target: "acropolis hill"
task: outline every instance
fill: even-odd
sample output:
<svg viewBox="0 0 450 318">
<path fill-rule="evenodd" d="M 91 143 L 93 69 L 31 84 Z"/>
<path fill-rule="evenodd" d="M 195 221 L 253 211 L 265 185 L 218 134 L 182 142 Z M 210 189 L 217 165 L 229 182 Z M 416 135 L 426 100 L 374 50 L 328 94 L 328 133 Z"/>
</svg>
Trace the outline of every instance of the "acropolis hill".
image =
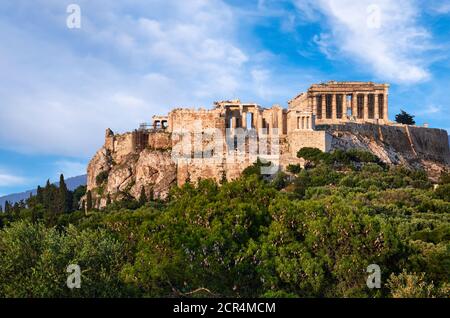
<svg viewBox="0 0 450 318">
<path fill-rule="evenodd" d="M 96 199 L 96 206 L 105 206 L 107 193 L 114 200 L 129 194 L 137 199 L 142 188 L 156 197 L 164 198 L 172 185 L 181 185 L 188 180 L 194 182 L 199 179 L 211 178 L 219 181 L 223 178 L 236 179 L 244 169 L 260 158 L 272 162 L 272 172 L 286 169 L 289 164 L 303 164 L 303 160 L 296 157 L 297 151 L 304 147 L 315 147 L 327 152 L 337 149 L 359 148 L 370 151 L 389 164 L 401 164 L 426 170 L 432 180 L 450 165 L 450 152 L 446 130 L 396 124 L 388 120 L 388 85 L 369 82 L 330 82 L 312 85 L 307 91 L 289 100 L 287 109 L 277 104 L 267 109 L 257 104 L 233 100 L 215 102 L 213 109 L 199 109 L 175 108 L 165 116 L 153 116 L 152 124 L 143 124 L 132 133 L 115 134 L 107 128 L 105 143 L 90 162 L 88 168 L 88 188 Z"/>
</svg>

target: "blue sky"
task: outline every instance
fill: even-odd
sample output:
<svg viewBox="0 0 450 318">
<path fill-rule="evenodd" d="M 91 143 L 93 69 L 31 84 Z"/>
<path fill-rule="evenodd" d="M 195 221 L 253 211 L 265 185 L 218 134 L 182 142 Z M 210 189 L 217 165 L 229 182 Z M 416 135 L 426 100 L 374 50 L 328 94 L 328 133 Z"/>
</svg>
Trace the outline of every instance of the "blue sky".
<svg viewBox="0 0 450 318">
<path fill-rule="evenodd" d="M 68 177 L 82 174 L 88 161 L 103 142 L 105 129 L 109 127 L 117 133 L 132 130 L 141 122 L 149 121 L 152 115 L 166 112 L 175 107 L 208 107 L 216 100 L 236 98 L 270 107 L 274 103 L 286 106 L 288 100 L 314 83 L 330 80 L 358 80 L 390 83 L 390 119 L 402 108 L 416 115 L 417 122 L 450 130 L 450 1 L 379 0 L 288 0 L 283 1 L 189 0 L 135 0 L 131 1 L 87 0 L 5 0 L 0 2 L 0 159 L 0 195 L 32 188 L 49 178 L 56 181 L 60 172 Z M 67 5 L 77 3 L 81 9 L 81 29 L 67 29 Z"/>
</svg>

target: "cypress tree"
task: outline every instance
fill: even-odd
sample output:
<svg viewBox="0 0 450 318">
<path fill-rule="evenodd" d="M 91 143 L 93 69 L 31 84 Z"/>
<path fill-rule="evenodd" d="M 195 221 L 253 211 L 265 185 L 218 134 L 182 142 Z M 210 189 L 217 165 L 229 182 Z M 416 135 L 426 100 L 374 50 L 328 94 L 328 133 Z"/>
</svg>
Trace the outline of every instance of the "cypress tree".
<svg viewBox="0 0 450 318">
<path fill-rule="evenodd" d="M 109 193 L 108 192 L 107 197 L 106 204 L 107 206 L 111 204 L 111 198 Z"/>
<path fill-rule="evenodd" d="M 37 188 L 36 200 L 36 204 L 42 204 L 44 203 L 43 194 L 43 190 L 39 185 Z"/>
<path fill-rule="evenodd" d="M 87 196 L 86 201 L 87 199 L 86 206 L 87 211 L 91 211 L 93 207 L 92 196 L 92 194 L 90 190 L 87 191 Z"/>
<path fill-rule="evenodd" d="M 9 201 L 6 200 L 5 203 L 5 207 L 4 209 L 5 213 L 10 213 L 11 211 L 11 207 Z"/>
<path fill-rule="evenodd" d="M 152 201 L 154 201 L 154 192 L 153 188 L 151 188 L 149 196 L 149 200 Z"/>
<path fill-rule="evenodd" d="M 51 208 L 52 200 L 52 188 L 49 179 L 48 179 L 45 187 L 43 190 L 43 204 L 45 208 L 49 209 Z"/>
<path fill-rule="evenodd" d="M 59 208 L 60 212 L 65 213 L 70 212 L 70 205 L 71 207 L 69 196 L 69 192 L 66 185 L 63 174 L 60 174 L 60 179 L 58 193 L 58 198 Z"/>
<path fill-rule="evenodd" d="M 147 202 L 147 199 L 144 187 L 145 186 L 141 186 L 141 190 L 139 200 L 139 205 L 142 206 Z"/>
<path fill-rule="evenodd" d="M 222 185 L 226 183 L 227 181 L 226 171 L 225 170 L 222 172 L 221 181 L 220 179 L 220 184 L 222 184 Z"/>
</svg>

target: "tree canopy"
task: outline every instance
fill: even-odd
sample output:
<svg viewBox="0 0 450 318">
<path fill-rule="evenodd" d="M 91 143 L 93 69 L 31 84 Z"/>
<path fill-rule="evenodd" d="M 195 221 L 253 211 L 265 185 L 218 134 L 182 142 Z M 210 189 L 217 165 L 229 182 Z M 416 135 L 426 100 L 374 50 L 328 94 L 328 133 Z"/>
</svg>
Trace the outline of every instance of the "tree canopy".
<svg viewBox="0 0 450 318">
<path fill-rule="evenodd" d="M 314 161 L 314 165 L 290 175 L 280 173 L 272 178 L 261 178 L 260 173 L 261 161 L 249 167 L 240 179 L 218 184 L 211 180 L 202 180 L 173 188 L 167 201 L 153 201 L 141 191 L 141 203 L 113 202 L 101 210 L 92 210 L 87 214 L 77 209 L 64 213 L 52 204 L 59 189 L 49 184 L 33 197 L 0 215 L 0 297 L 298 297 L 450 297 L 450 189 L 447 175 L 443 174 L 439 185 L 434 186 L 423 171 L 397 166 L 386 166 L 371 155 L 362 151 L 335 152 L 328 154 L 305 148 L 298 154 Z M 66 266 L 77 263 L 82 269 L 81 289 L 68 289 L 66 285 Z M 369 289 L 366 284 L 366 267 L 376 263 L 382 270 L 382 289 Z M 77 190 L 71 198 L 81 198 Z M 86 204 L 91 205 L 88 191 Z"/>
</svg>

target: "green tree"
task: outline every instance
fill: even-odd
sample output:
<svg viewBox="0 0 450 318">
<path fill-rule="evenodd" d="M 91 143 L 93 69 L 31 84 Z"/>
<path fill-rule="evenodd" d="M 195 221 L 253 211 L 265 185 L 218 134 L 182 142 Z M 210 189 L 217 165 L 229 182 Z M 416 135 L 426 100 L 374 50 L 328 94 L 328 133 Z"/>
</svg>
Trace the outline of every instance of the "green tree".
<svg viewBox="0 0 450 318">
<path fill-rule="evenodd" d="M 90 190 L 88 190 L 86 196 L 86 209 L 87 211 L 91 211 L 93 208 L 93 203 L 92 194 Z"/>
<path fill-rule="evenodd" d="M 408 125 L 415 125 L 414 115 L 411 115 L 406 112 L 403 110 L 401 110 L 401 112 L 395 116 L 395 121 L 398 123 Z"/>
<path fill-rule="evenodd" d="M 140 206 L 146 205 L 144 204 L 147 202 L 147 198 L 144 186 L 141 186 L 141 189 L 139 199 L 138 201 Z"/>
<path fill-rule="evenodd" d="M 37 188 L 36 199 L 36 203 L 39 204 L 44 204 L 44 199 L 43 190 L 39 185 Z"/>
<path fill-rule="evenodd" d="M 8 200 L 6 200 L 4 206 L 5 204 L 5 206 L 4 210 L 6 214 L 10 213 L 11 211 L 11 206 Z"/>
<path fill-rule="evenodd" d="M 299 164 L 289 164 L 286 169 L 289 172 L 293 174 L 296 174 L 300 172 L 301 170 L 301 168 Z"/>
<path fill-rule="evenodd" d="M 73 210 L 77 210 L 80 209 L 81 203 L 81 198 L 86 195 L 86 191 L 87 189 L 86 185 L 81 185 L 74 190 L 72 194 L 72 208 Z M 84 211 L 84 209 L 81 210 Z"/>
<path fill-rule="evenodd" d="M 297 157 L 300 158 L 316 163 L 323 159 L 324 154 L 321 150 L 317 148 L 307 147 L 302 147 L 297 153 Z"/>
<path fill-rule="evenodd" d="M 403 270 L 399 275 L 392 274 L 389 278 L 387 285 L 391 292 L 391 296 L 395 298 L 424 298 L 439 297 L 446 298 L 450 297 L 450 286 L 436 287 L 433 282 L 427 282 L 425 273 L 409 273 Z"/>
<path fill-rule="evenodd" d="M 65 182 L 63 174 L 61 174 L 60 177 L 58 192 L 59 210 L 60 208 L 61 213 L 67 213 L 71 211 L 72 206 L 72 202 L 71 193 L 68 191 L 67 186 Z"/>
<path fill-rule="evenodd" d="M 80 230 L 71 225 L 63 231 L 58 231 L 54 228 L 46 228 L 41 224 L 36 224 L 20 221 L 13 224 L 9 227 L 0 231 L 0 290 L 0 297 L 109 297 L 132 296 L 132 292 L 121 280 L 120 272 L 125 263 L 124 252 L 124 246 L 105 230 L 92 229 Z M 69 289 L 66 284 L 67 278 L 66 268 L 70 264 L 76 264 L 80 266 L 82 273 L 82 288 Z"/>
</svg>

